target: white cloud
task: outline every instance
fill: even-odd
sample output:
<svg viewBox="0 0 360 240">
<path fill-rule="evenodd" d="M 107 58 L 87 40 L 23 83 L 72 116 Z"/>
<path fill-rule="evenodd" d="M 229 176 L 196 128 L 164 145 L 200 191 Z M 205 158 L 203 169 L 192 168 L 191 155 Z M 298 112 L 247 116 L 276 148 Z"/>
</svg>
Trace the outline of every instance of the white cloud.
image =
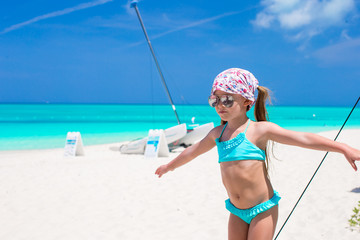
<svg viewBox="0 0 360 240">
<path fill-rule="evenodd" d="M 233 12 L 229 12 L 225 13 L 212 17 L 194 21 L 190 23 L 177 27 L 171 29 L 162 33 L 156 35 L 150 36 L 151 41 L 152 40 L 157 39 L 172 33 L 177 32 L 191 28 L 211 22 L 215 21 L 222 18 L 234 15 L 239 14 L 245 11 L 246 10 L 242 10 L 242 11 Z M 143 41 L 139 41 L 128 46 L 131 47 L 136 46 L 141 44 L 145 42 Z"/>
<path fill-rule="evenodd" d="M 251 23 L 260 28 L 266 28 L 279 27 L 285 30 L 294 32 L 298 31 L 303 38 L 308 39 L 314 36 L 314 32 L 318 33 L 330 27 L 341 25 L 349 14 L 355 11 L 355 0 L 330 0 L 326 1 L 318 0 L 262 0 L 261 4 L 265 8 L 257 14 L 256 19 Z M 297 38 L 300 39 L 298 34 Z"/>
<path fill-rule="evenodd" d="M 260 3 L 263 5 L 273 12 L 282 12 L 287 11 L 290 9 L 292 9 L 298 5 L 301 1 L 302 0 L 264 0 Z"/>
<path fill-rule="evenodd" d="M 280 23 L 281 26 L 286 29 L 292 29 L 304 26 L 310 24 L 313 20 L 313 16 L 311 12 L 311 8 L 312 8 L 311 4 L 306 4 L 301 8 L 295 9 L 289 12 L 285 12 L 279 15 L 277 19 Z"/>
<path fill-rule="evenodd" d="M 76 6 L 53 12 L 39 16 L 33 18 L 24 22 L 19 23 L 11 26 L 7 28 L 0 32 L 0 34 L 4 34 L 11 31 L 18 29 L 25 26 L 39 21 L 42 20 L 54 17 L 60 16 L 76 11 L 104 4 L 112 1 L 114 0 L 98 0 L 94 1 L 80 4 Z"/>
<path fill-rule="evenodd" d="M 171 33 L 176 32 L 190 28 L 196 27 L 196 26 L 211 22 L 228 16 L 235 15 L 241 13 L 240 11 L 238 12 L 230 12 L 222 14 L 212 17 L 196 21 L 193 22 L 186 25 L 181 26 L 159 34 L 152 37 L 152 39 L 154 39 L 167 35 Z"/>
<path fill-rule="evenodd" d="M 346 41 L 328 46 L 320 49 L 313 53 L 313 56 L 318 59 L 322 63 L 327 65 L 336 66 L 344 65 L 345 66 L 359 66 L 360 58 L 360 38 L 353 38 L 355 39 L 350 39 Z"/>
<path fill-rule="evenodd" d="M 341 33 L 341 38 L 347 40 L 351 40 L 352 38 L 348 35 L 348 31 L 347 30 L 343 30 Z"/>
<path fill-rule="evenodd" d="M 257 15 L 257 16 L 255 21 L 257 26 L 265 28 L 270 28 L 270 27 L 272 23 L 275 19 L 275 17 L 271 15 L 261 12 Z"/>
</svg>

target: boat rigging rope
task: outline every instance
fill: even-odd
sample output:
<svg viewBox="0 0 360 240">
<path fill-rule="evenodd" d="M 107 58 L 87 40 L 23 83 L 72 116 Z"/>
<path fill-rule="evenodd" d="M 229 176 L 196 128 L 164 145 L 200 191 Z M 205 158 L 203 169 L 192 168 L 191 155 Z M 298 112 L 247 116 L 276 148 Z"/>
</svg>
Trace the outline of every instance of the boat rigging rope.
<svg viewBox="0 0 360 240">
<path fill-rule="evenodd" d="M 319 169 L 323 163 L 329 152 L 326 152 L 326 153 L 316 170 L 305 188 L 300 196 L 298 200 L 294 206 L 292 210 L 285 221 L 281 228 L 274 239 L 275 240 L 277 239 L 281 232 L 291 216 L 298 204 L 302 198 L 307 189 L 311 183 L 313 179 L 317 173 Z M 337 135 L 334 140 L 335 142 L 348 120 L 352 113 L 356 107 L 360 99 L 360 97 L 359 97 L 345 121 L 337 134 Z"/>
</svg>

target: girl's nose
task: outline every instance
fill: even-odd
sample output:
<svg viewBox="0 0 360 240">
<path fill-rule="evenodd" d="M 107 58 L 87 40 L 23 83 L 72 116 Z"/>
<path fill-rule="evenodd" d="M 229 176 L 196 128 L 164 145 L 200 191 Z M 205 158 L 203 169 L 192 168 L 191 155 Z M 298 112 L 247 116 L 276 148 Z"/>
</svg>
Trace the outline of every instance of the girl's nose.
<svg viewBox="0 0 360 240">
<path fill-rule="evenodd" d="M 225 107 L 220 100 L 216 107 L 219 108 L 225 108 Z"/>
</svg>

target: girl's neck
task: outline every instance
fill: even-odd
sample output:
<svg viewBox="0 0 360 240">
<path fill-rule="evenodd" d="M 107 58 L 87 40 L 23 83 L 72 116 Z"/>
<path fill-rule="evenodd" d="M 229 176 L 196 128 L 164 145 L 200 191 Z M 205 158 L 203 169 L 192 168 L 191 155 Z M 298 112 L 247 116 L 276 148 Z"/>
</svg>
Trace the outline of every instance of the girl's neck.
<svg viewBox="0 0 360 240">
<path fill-rule="evenodd" d="M 235 118 L 228 121 L 227 128 L 229 128 L 235 130 L 246 124 L 248 122 L 249 118 L 245 115 L 244 117 Z"/>
</svg>

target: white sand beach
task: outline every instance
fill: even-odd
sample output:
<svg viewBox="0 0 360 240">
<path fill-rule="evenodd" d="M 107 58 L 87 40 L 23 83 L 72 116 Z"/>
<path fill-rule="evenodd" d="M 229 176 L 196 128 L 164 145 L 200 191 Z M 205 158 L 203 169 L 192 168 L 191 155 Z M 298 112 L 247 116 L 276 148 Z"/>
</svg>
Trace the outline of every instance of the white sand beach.
<svg viewBox="0 0 360 240">
<path fill-rule="evenodd" d="M 179 154 L 181 150 L 171 153 L 169 158 L 146 159 L 141 155 L 124 155 L 117 150 L 121 143 L 103 145 L 85 146 L 85 157 L 63 158 L 63 149 L 8 151 L 0 151 L 0 240 L 34 239 L 51 240 L 88 240 L 97 239 L 106 240 L 121 239 L 128 240 L 149 239 L 164 240 L 203 239 L 212 240 L 227 239 L 227 223 L 229 214 L 225 207 L 224 201 L 227 197 L 221 180 L 216 148 L 160 179 L 154 173 L 158 166 L 169 161 Z M 352 210 L 360 199 L 360 172 L 355 172 L 341 154 L 330 153 L 320 170 L 278 239 L 337 239 L 358 239 L 360 233 L 350 231 L 348 221 L 352 214 Z M 282 225 L 325 153 L 295 147 L 276 144 L 274 151 L 277 158 L 272 160 L 270 173 L 273 186 L 281 195 L 279 220 L 277 231 Z M 360 149 L 360 129 L 343 130 L 338 140 Z M 333 139 L 337 132 L 332 131 L 320 134 Z"/>
</svg>

